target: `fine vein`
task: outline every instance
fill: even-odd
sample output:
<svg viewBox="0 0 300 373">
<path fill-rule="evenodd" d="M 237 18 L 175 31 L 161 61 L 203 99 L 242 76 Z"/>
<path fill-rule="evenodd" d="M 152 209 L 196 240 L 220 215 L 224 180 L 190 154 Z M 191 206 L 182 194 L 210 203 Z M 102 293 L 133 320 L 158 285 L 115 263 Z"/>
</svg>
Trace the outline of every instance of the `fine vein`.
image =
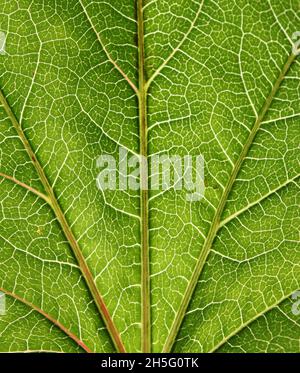
<svg viewBox="0 0 300 373">
<path fill-rule="evenodd" d="M 0 291 L 22 303 L 36 311 L 40 314 L 47 319 L 62 331 L 69 337 L 73 340 L 86 352 L 90 353 L 92 352 L 89 347 L 87 347 L 83 341 L 82 341 L 74 334 L 67 328 L 58 321 L 52 317 L 40 308 L 14 293 L 10 292 L 3 288 L 0 288 Z"/>
<path fill-rule="evenodd" d="M 236 218 L 240 215 L 247 211 L 251 208 L 257 205 L 258 205 L 267 198 L 276 193 L 290 184 L 295 182 L 299 177 L 300 175 L 298 174 L 291 179 L 286 180 L 286 182 L 285 182 L 274 189 L 271 190 L 267 193 L 257 200 L 249 204 L 243 208 L 237 211 L 231 215 L 227 217 L 219 223 L 219 228 L 220 228 L 227 224 L 231 221 Z"/>
<path fill-rule="evenodd" d="M 288 295 L 283 297 L 278 301 L 275 303 L 271 305 L 259 313 L 254 316 L 256 317 L 251 318 L 245 322 L 241 324 L 239 328 L 235 330 L 227 336 L 220 342 L 215 346 L 213 348 L 210 352 L 211 353 L 216 351 L 225 344 L 228 340 L 251 324 L 259 318 L 272 310 L 276 308 L 283 302 L 291 297 L 291 296 L 297 289 L 293 290 L 295 291 L 289 293 Z"/>
<path fill-rule="evenodd" d="M 201 12 L 204 2 L 204 0 L 200 4 L 194 19 L 191 23 L 190 27 L 182 39 L 177 46 L 170 54 L 166 59 L 153 74 L 149 79 L 146 84 L 146 89 L 148 89 L 154 80 L 161 72 L 164 68 L 174 56 L 180 49 L 181 47 L 187 39 L 190 34 L 195 26 Z"/>
<path fill-rule="evenodd" d="M 127 82 L 136 94 L 138 95 L 138 90 L 134 83 L 132 82 L 128 76 L 123 70 L 111 56 L 102 40 L 93 23 L 88 13 L 86 8 L 83 4 L 81 0 L 79 0 L 79 2 L 87 19 L 89 22 L 94 32 L 95 33 L 100 44 L 108 59 L 112 64 L 119 72 L 122 76 Z"/>
<path fill-rule="evenodd" d="M 11 176 L 4 173 L 0 172 L 0 177 L 9 180 L 22 187 L 26 189 L 44 200 L 49 204 L 50 202 L 48 196 L 34 188 L 22 182 Z"/>
</svg>

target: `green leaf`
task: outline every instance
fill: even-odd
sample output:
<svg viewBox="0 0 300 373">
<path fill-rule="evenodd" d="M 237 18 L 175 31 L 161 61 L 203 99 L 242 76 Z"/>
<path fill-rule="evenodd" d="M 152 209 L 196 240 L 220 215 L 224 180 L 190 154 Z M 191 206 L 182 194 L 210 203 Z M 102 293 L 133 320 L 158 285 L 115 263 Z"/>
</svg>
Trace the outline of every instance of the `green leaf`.
<svg viewBox="0 0 300 373">
<path fill-rule="evenodd" d="M 0 351 L 111 352 L 163 352 L 299 352 L 300 315 L 295 311 L 296 291 L 300 289 L 299 210 L 299 139 L 300 62 L 296 55 L 293 34 L 299 30 L 299 0 L 231 1 L 133 0 L 55 0 L 49 1 L 1 0 L 0 30 L 5 37 L 0 58 L 0 291 L 5 294 L 5 312 L 0 317 Z M 96 181 L 99 171 L 97 159 L 106 153 L 118 159 L 120 146 L 131 154 L 152 157 L 159 154 L 171 156 L 202 155 L 205 160 L 205 194 L 200 201 L 187 201 L 185 190 L 99 190 Z M 141 168 L 141 182 L 149 182 L 149 170 Z"/>
</svg>

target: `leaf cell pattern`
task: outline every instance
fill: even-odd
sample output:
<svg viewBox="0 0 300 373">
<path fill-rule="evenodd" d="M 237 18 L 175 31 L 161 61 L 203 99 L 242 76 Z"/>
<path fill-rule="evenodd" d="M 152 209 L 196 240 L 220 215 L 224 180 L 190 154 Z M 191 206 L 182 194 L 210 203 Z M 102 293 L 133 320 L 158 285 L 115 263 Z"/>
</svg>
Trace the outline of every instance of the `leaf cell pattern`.
<svg viewBox="0 0 300 373">
<path fill-rule="evenodd" d="M 7 36 L 5 53 L 0 55 L 0 289 L 6 295 L 6 314 L 0 317 L 0 351 L 107 352 L 119 351 L 140 352 L 300 352 L 300 333 L 299 316 L 293 314 L 291 295 L 300 288 L 299 212 L 300 62 L 292 52 L 292 36 L 299 26 L 300 4 L 298 0 L 238 0 L 234 1 L 134 0 L 0 0 L 0 30 Z M 111 154 L 117 158 L 120 145 L 131 154 L 152 157 L 157 154 L 180 155 L 203 155 L 205 159 L 205 194 L 201 201 L 189 203 L 183 192 L 173 189 L 141 192 L 128 190 L 100 191 L 96 184 L 97 171 L 96 160 L 102 154 Z"/>
</svg>

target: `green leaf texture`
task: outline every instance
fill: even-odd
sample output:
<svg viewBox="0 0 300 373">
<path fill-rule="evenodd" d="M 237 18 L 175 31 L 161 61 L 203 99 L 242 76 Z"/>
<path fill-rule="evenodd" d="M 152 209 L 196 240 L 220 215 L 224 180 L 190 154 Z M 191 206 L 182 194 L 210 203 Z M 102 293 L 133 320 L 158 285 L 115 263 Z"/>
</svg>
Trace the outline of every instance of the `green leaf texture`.
<svg viewBox="0 0 300 373">
<path fill-rule="evenodd" d="M 121 351 L 136 352 L 300 352 L 300 317 L 292 312 L 293 300 L 290 296 L 300 288 L 299 206 L 300 62 L 292 52 L 294 32 L 300 31 L 300 0 L 189 0 L 0 0 L 0 29 L 6 36 L 5 51 L 0 57 L 0 289 L 6 296 L 6 313 L 0 317 L 0 351 L 107 352 Z M 130 153 L 151 156 L 163 153 L 169 155 L 203 154 L 205 161 L 205 192 L 202 201 L 188 202 L 182 192 L 173 188 L 163 191 L 100 191 L 96 184 L 98 157 L 104 153 L 118 157 L 119 145 Z"/>
</svg>

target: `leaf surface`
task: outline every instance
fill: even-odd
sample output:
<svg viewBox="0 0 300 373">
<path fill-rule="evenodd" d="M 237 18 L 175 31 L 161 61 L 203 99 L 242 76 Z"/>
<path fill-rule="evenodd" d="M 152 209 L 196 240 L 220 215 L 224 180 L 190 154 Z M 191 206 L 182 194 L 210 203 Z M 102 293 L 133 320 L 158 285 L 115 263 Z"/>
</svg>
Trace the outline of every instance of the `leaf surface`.
<svg viewBox="0 0 300 373">
<path fill-rule="evenodd" d="M 299 134 L 300 64 L 292 49 L 300 17 L 298 0 L 234 1 L 189 1 L 95 0 L 11 1 L 1 0 L 0 15 L 1 31 L 7 35 L 5 53 L 0 56 L 0 204 L 0 290 L 6 294 L 6 314 L 0 317 L 0 351 L 108 352 L 117 351 L 233 352 L 299 352 L 299 317 L 292 312 L 293 304 L 292 295 L 300 288 L 299 211 Z M 107 153 L 118 159 L 120 145 L 131 155 L 144 155 L 150 158 L 161 153 L 170 156 L 203 155 L 205 162 L 205 191 L 203 200 L 191 202 L 186 199 L 186 191 L 173 188 L 161 191 L 115 190 L 100 191 L 97 187 L 97 157 Z"/>
</svg>

